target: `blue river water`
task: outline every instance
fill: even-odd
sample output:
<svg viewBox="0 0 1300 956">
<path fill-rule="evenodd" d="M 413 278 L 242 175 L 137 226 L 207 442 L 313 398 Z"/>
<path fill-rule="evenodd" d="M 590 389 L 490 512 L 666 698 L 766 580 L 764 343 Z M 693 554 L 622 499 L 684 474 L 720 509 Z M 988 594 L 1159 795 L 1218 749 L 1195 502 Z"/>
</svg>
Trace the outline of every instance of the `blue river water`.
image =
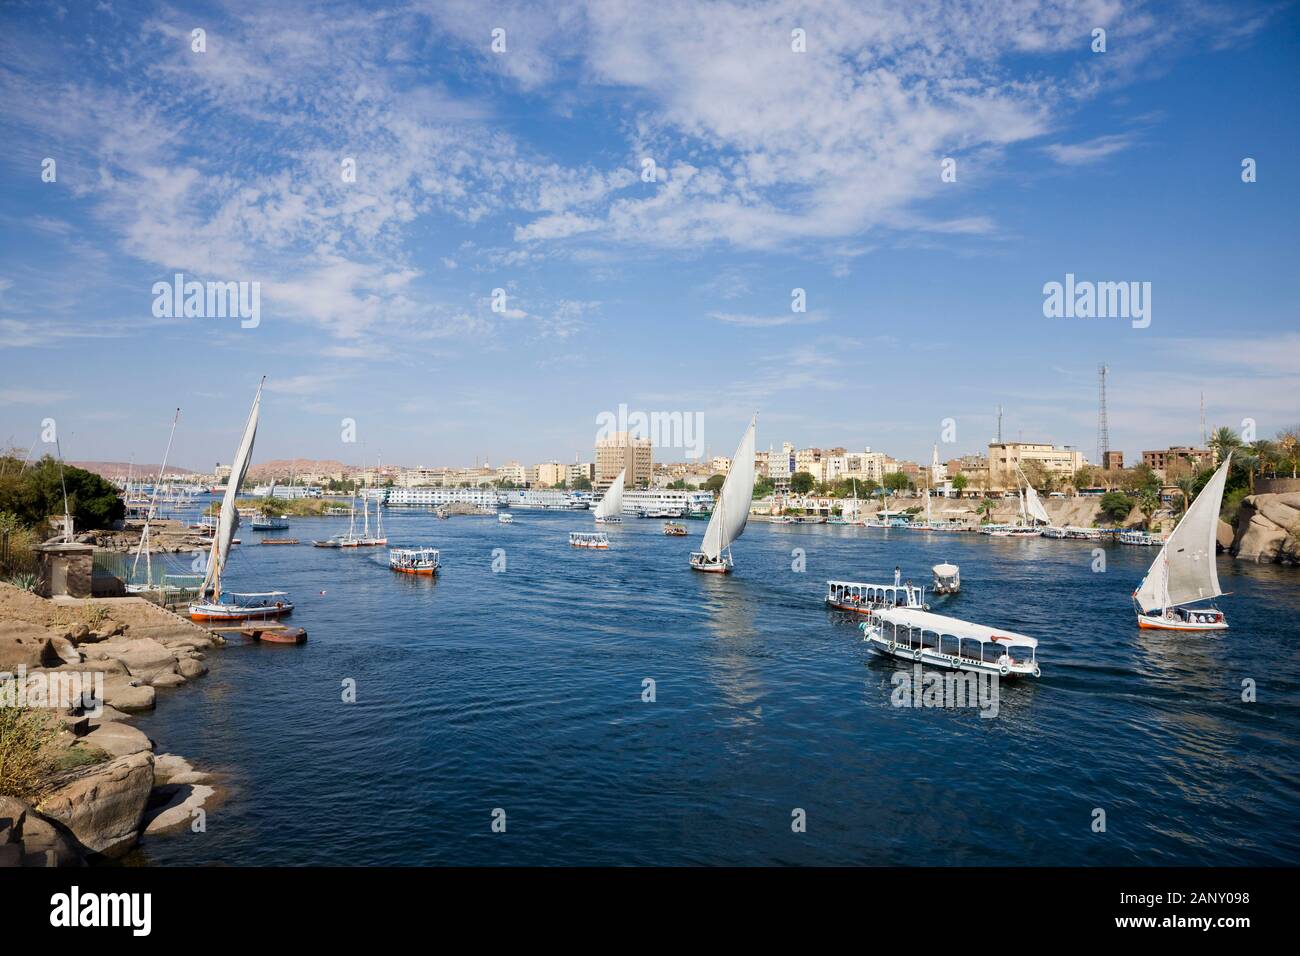
<svg viewBox="0 0 1300 956">
<path fill-rule="evenodd" d="M 590 513 L 516 512 L 515 524 L 392 508 L 384 514 L 390 544 L 440 547 L 444 571 L 435 581 L 391 573 L 385 549 L 351 552 L 310 548 L 309 541 L 343 530 L 338 518 L 293 519 L 291 532 L 303 545 L 265 548 L 245 525 L 227 579 L 234 589 L 283 588 L 298 604 L 290 622 L 308 629 L 309 643 L 298 647 L 232 643 L 209 653 L 210 675 L 159 694 L 158 709 L 138 722 L 158 745 L 218 774 L 225 797 L 207 813 L 206 831 L 148 840 L 142 859 L 159 864 L 264 865 L 489 864 L 1173 865 L 1300 864 L 1300 652 L 1296 647 L 1300 570 L 1219 561 L 1230 631 L 1208 637 L 1138 630 L 1128 600 L 1156 550 L 1104 544 L 1105 572 L 1093 571 L 1095 543 L 833 526 L 751 524 L 735 547 L 736 572 L 729 576 L 695 574 L 686 565 L 705 523 L 687 522 L 691 537 L 664 537 L 658 520 L 631 520 L 607 530 L 613 545 L 607 552 L 570 549 L 566 532 L 593 529 Z M 871 656 L 853 622 L 822 605 L 827 578 L 888 583 L 896 564 L 919 584 L 941 560 L 961 565 L 963 592 L 934 600 L 935 611 L 1032 635 L 1040 640 L 1041 679 L 1002 683 L 996 719 L 969 708 L 907 708 L 891 705 L 892 675 L 905 665 Z M 642 701 L 644 678 L 655 680 L 655 701 Z M 796 807 L 806 814 L 805 833 L 791 827 Z M 1243 681 L 1254 681 L 1256 702 L 1243 702 Z M 356 703 L 342 701 L 347 679 L 356 683 Z M 493 832 L 496 809 L 504 810 L 505 832 Z"/>
</svg>

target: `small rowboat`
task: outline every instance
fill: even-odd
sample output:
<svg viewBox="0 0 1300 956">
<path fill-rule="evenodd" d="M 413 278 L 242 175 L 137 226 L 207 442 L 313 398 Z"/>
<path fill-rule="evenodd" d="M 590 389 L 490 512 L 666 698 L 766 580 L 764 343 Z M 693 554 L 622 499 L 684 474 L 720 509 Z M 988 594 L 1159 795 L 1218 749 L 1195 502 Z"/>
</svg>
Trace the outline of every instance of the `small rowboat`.
<svg viewBox="0 0 1300 956">
<path fill-rule="evenodd" d="M 264 628 L 254 627 L 246 627 L 239 632 L 244 636 L 263 643 L 290 644 L 301 644 L 307 642 L 307 634 L 304 628 L 298 627 Z"/>
</svg>

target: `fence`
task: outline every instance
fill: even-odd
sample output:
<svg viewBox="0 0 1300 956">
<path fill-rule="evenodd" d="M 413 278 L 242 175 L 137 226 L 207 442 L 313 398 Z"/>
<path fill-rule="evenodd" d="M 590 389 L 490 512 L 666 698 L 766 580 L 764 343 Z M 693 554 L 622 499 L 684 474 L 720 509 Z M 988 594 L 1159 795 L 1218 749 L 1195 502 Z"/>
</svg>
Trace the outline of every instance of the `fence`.
<svg viewBox="0 0 1300 956">
<path fill-rule="evenodd" d="M 2 530 L 0 534 L 0 577 L 9 577 L 37 573 L 39 565 L 37 554 L 32 550 L 26 535 L 15 533 L 9 530 Z"/>
</svg>

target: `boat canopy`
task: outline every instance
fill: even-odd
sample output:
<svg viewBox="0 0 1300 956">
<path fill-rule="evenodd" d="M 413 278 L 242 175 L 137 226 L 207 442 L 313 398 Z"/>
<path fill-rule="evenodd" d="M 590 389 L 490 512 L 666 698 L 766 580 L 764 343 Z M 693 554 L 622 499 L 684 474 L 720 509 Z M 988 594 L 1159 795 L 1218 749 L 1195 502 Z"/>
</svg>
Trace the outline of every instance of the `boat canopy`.
<svg viewBox="0 0 1300 956">
<path fill-rule="evenodd" d="M 933 566 L 932 570 L 935 575 L 942 577 L 951 577 L 956 575 L 960 572 L 958 566 L 946 563 Z"/>
<path fill-rule="evenodd" d="M 950 617 L 913 609 L 893 608 L 876 611 L 873 616 L 880 621 L 896 626 L 929 631 L 962 639 L 973 639 L 983 642 L 993 641 L 1011 646 L 1037 647 L 1038 641 L 1032 637 L 1000 630 Z"/>
<path fill-rule="evenodd" d="M 228 591 L 226 593 L 234 597 L 249 598 L 272 597 L 278 597 L 287 596 L 288 592 L 282 591 L 252 592 L 238 592 Z"/>
</svg>

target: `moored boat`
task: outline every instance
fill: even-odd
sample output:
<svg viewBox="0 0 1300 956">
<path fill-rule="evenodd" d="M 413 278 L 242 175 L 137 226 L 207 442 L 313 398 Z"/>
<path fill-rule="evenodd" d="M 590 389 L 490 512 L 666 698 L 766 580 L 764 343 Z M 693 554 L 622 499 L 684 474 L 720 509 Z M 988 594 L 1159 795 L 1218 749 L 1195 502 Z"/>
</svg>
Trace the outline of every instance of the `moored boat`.
<svg viewBox="0 0 1300 956">
<path fill-rule="evenodd" d="M 263 545 L 296 545 L 300 543 L 298 538 L 263 538 L 259 543 Z"/>
<path fill-rule="evenodd" d="M 241 629 L 240 633 L 244 636 L 263 643 L 288 644 L 301 644 L 307 642 L 307 632 L 302 627 L 258 627 L 254 625 Z"/>
<path fill-rule="evenodd" d="M 1215 631 L 1228 629 L 1225 615 L 1215 605 L 1197 606 L 1223 595 L 1217 575 L 1217 524 L 1231 458 L 1230 454 L 1196 497 L 1167 540 L 1133 596 L 1139 628 L 1182 631 Z"/>
<path fill-rule="evenodd" d="M 869 647 L 876 654 L 954 670 L 997 674 L 1001 677 L 1041 676 L 1036 657 L 1037 640 L 1032 637 L 907 607 L 874 610 L 860 626 Z"/>
<path fill-rule="evenodd" d="M 278 517 L 270 516 L 257 516 L 252 519 L 251 524 L 252 529 L 261 531 L 274 530 L 287 530 L 290 526 L 288 520 L 283 516 Z"/>
<path fill-rule="evenodd" d="M 191 620 L 221 622 L 278 618 L 292 613 L 294 606 L 284 591 L 265 592 L 224 592 L 234 599 L 231 603 L 218 600 L 191 603 L 189 609 Z"/>
<path fill-rule="evenodd" d="M 569 543 L 571 547 L 598 549 L 606 549 L 610 548 L 608 537 L 604 532 L 569 532 Z"/>
</svg>

